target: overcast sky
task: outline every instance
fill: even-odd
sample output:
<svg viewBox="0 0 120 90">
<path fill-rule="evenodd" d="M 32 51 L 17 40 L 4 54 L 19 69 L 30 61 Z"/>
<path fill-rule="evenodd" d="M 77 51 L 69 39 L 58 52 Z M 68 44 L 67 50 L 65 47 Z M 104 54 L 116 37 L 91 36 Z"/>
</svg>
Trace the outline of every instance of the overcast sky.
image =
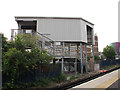
<svg viewBox="0 0 120 90">
<path fill-rule="evenodd" d="M 105 46 L 108 45 L 113 42 L 117 42 L 118 40 L 118 1 L 120 0 L 1 0 L 0 3 L 0 32 L 4 33 L 4 35 L 10 39 L 11 31 L 11 29 L 15 29 L 18 28 L 14 16 L 38 16 L 63 17 L 81 17 L 95 24 L 94 29 L 94 33 L 97 33 L 98 37 L 99 51 L 102 51 Z"/>
</svg>

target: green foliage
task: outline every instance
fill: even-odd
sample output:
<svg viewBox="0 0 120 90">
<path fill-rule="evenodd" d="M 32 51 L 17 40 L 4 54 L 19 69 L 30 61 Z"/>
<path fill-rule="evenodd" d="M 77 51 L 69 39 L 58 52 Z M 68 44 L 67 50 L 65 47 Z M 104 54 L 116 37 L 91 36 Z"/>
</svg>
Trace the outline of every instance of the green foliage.
<svg viewBox="0 0 120 90">
<path fill-rule="evenodd" d="M 86 60 L 90 60 L 91 57 L 92 59 L 92 56 L 90 56 L 86 58 L 88 59 Z"/>
<path fill-rule="evenodd" d="M 3 36 L 5 35 L 0 33 L 2 37 L 2 53 L 5 54 L 3 53 L 7 51 L 9 46 L 8 45 L 7 38 Z"/>
<path fill-rule="evenodd" d="M 100 56 L 94 56 L 94 57 L 96 61 L 101 59 L 98 57 Z M 93 56 L 89 56 L 88 59 L 89 61 L 91 57 L 92 59 L 93 57 Z"/>
<path fill-rule="evenodd" d="M 36 41 L 37 37 L 33 37 L 29 34 L 20 34 L 22 35 L 17 35 L 14 42 L 13 43 L 14 45 L 13 46 L 17 49 L 22 51 L 23 52 L 24 52 L 26 48 L 30 47 L 31 48 L 35 48 L 36 46 Z"/>
<path fill-rule="evenodd" d="M 32 37 L 32 36 L 28 34 L 27 35 L 25 34 L 21 34 L 23 35 L 18 35 L 15 39 L 14 41 L 7 42 L 5 38 L 4 40 L 4 44 L 2 45 L 6 45 L 2 47 L 4 48 L 7 47 L 7 49 L 4 49 L 5 53 L 4 51 L 3 59 L 3 63 L 2 67 L 3 71 L 4 74 L 10 76 L 11 78 L 11 79 L 6 85 L 10 88 L 16 87 L 14 86 L 14 82 L 15 78 L 19 77 L 21 74 L 27 71 L 31 71 L 32 73 L 32 69 L 37 69 L 36 66 L 37 66 L 38 68 L 41 63 L 44 64 L 48 64 L 53 58 L 54 57 L 50 55 L 49 56 L 47 51 L 43 50 L 40 51 L 40 49 L 36 47 L 36 41 L 37 37 Z M 26 51 L 26 47 L 27 48 L 30 47 L 31 51 Z"/>
<path fill-rule="evenodd" d="M 100 60 L 104 60 L 104 57 L 102 55 Z"/>
<path fill-rule="evenodd" d="M 48 86 L 50 82 L 50 79 L 46 78 L 42 78 L 38 79 L 38 80 L 34 82 L 22 83 L 21 84 L 20 86 L 19 84 L 19 88 L 23 88 L 34 87 L 39 87 L 37 86 L 43 87 Z"/>
<path fill-rule="evenodd" d="M 95 63 L 99 63 L 100 61 L 100 57 L 95 55 L 94 57 Z M 93 56 L 89 56 L 88 59 L 89 61 L 91 57 L 92 59 L 93 57 Z"/>
<path fill-rule="evenodd" d="M 103 55 L 108 59 L 115 59 L 116 53 L 114 47 L 110 46 L 107 45 L 103 50 Z"/>
<path fill-rule="evenodd" d="M 22 90 L 19 88 L 23 88 L 36 87 L 40 87 L 38 86 L 43 87 L 45 87 L 49 85 L 50 83 L 50 79 L 46 78 L 40 78 L 39 80 L 32 82 L 24 83 L 20 82 L 22 83 L 18 86 L 19 85 L 13 85 L 10 83 L 6 83 L 6 86 L 4 86 L 3 85 L 2 90 L 7 90 L 9 88 L 7 87 L 12 88 L 13 87 L 17 89 L 18 90 Z"/>
<path fill-rule="evenodd" d="M 71 80 L 73 80 L 77 78 L 75 76 L 71 76 L 70 79 Z"/>
<path fill-rule="evenodd" d="M 95 58 L 95 60 L 100 60 L 99 56 L 94 56 Z"/>
<path fill-rule="evenodd" d="M 52 79 L 54 81 L 58 83 L 60 83 L 66 80 L 66 76 L 62 73 L 56 78 Z"/>
<path fill-rule="evenodd" d="M 119 66 L 117 63 L 116 65 L 112 65 L 103 67 L 102 69 L 109 70 L 107 69 L 112 69 Z"/>
<path fill-rule="evenodd" d="M 36 86 L 40 86 L 44 87 L 49 85 L 50 81 L 50 79 L 46 78 L 41 78 L 33 84 Z"/>
</svg>

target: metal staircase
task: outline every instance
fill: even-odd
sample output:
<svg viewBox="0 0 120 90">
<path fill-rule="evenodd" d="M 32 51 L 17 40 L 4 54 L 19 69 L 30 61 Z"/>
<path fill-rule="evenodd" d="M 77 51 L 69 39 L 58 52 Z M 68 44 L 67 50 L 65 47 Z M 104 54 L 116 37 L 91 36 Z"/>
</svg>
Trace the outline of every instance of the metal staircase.
<svg viewBox="0 0 120 90">
<path fill-rule="evenodd" d="M 38 32 L 32 32 L 34 30 L 31 30 L 31 32 L 33 33 L 30 33 L 33 37 L 37 35 L 39 37 L 35 40 L 37 41 L 36 48 L 37 46 L 40 50 L 44 49 L 49 52 L 48 53 L 48 54 L 53 55 L 54 55 L 54 41 L 53 40 Z M 25 29 L 10 29 L 12 30 L 11 33 L 11 40 L 14 40 L 17 34 L 24 34 L 22 33 L 29 34 L 24 32 L 28 31 Z M 30 32 L 30 28 L 29 30 Z"/>
<path fill-rule="evenodd" d="M 53 40 L 42 34 L 38 32 L 36 32 L 32 30 L 30 32 L 30 28 L 28 32 L 26 29 L 12 29 L 11 36 L 11 40 L 14 40 L 17 34 L 23 34 L 23 33 L 27 34 L 29 31 L 29 35 L 30 33 L 34 38 L 34 36 L 38 36 L 39 37 L 35 40 L 37 41 L 36 47 L 37 47 L 41 50 L 43 49 L 47 51 L 48 53 L 46 54 L 52 55 L 56 58 L 54 59 L 62 59 L 61 66 L 62 64 L 62 72 L 63 70 L 63 62 L 64 64 L 63 60 L 64 62 L 63 58 L 69 59 L 68 61 L 72 62 L 71 61 L 70 59 L 74 59 L 75 64 L 76 62 L 75 66 L 76 65 L 75 67 L 77 68 L 77 62 L 81 62 L 81 60 L 80 56 L 81 58 L 80 49 L 81 49 L 80 46 L 79 47 L 77 43 L 74 43 L 74 45 L 71 45 L 70 41 L 69 44 L 67 41 L 66 43 L 60 42 L 61 43 L 60 45 L 56 45 L 56 41 Z M 85 60 L 85 56 L 86 58 L 85 52 L 82 51 L 83 55 L 82 58 L 84 59 L 83 62 L 81 63 L 81 67 L 82 67 L 82 63 L 83 63 L 85 64 L 86 63 Z M 81 72 L 83 72 L 82 69 L 81 70 Z M 74 67 L 74 65 L 71 66 Z M 75 69 L 76 71 L 78 70 L 76 69 Z"/>
<path fill-rule="evenodd" d="M 80 58 L 80 52 L 78 52 L 78 57 L 76 52 L 77 48 L 76 45 L 71 45 L 70 47 L 70 51 L 68 47 L 69 45 L 69 43 L 65 43 L 64 49 L 62 46 L 63 44 L 61 41 L 61 45 L 56 45 L 56 41 L 53 40 L 44 35 L 39 32 L 35 32 L 31 29 L 29 29 L 29 32 L 33 37 L 36 36 L 40 37 L 36 39 L 38 40 L 35 41 L 37 41 L 37 45 L 36 45 L 41 51 L 43 49 L 47 51 L 49 55 L 52 55 L 56 58 L 63 58 L 63 56 L 67 58 Z M 13 39 L 15 38 L 17 34 L 23 34 L 23 33 L 27 34 L 28 32 L 26 29 L 10 29 L 12 30 L 11 35 L 11 40 L 15 40 Z M 63 49 L 64 51 L 64 56 L 63 53 Z"/>
</svg>

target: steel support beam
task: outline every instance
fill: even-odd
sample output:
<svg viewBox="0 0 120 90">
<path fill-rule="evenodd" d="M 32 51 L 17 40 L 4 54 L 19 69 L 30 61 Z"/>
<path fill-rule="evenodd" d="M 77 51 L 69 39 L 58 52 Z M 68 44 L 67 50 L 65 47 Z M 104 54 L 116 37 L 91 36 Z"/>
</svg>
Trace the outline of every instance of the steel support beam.
<svg viewBox="0 0 120 90">
<path fill-rule="evenodd" d="M 87 44 L 85 44 L 85 49 L 86 61 L 86 72 L 88 72 L 88 68 L 87 57 Z"/>
<path fill-rule="evenodd" d="M 78 52 L 78 45 L 76 45 L 76 52 L 75 65 L 75 77 L 77 77 L 77 64 Z"/>
<path fill-rule="evenodd" d="M 45 49 L 45 42 L 46 41 L 42 40 L 42 49 Z"/>
<path fill-rule="evenodd" d="M 95 65 L 94 58 L 94 45 L 92 45 L 92 51 L 93 61 L 92 59 L 93 63 L 93 72 L 94 70 L 94 63 Z"/>
<path fill-rule="evenodd" d="M 64 72 L 64 51 L 65 45 L 64 47 L 64 43 L 63 41 L 62 52 L 63 53 L 62 60 L 62 68 L 61 69 L 63 74 Z"/>
<path fill-rule="evenodd" d="M 77 58 L 75 58 L 75 77 L 77 77 Z"/>
<path fill-rule="evenodd" d="M 69 43 L 68 46 L 68 54 L 70 57 L 70 49 L 71 43 Z"/>
<path fill-rule="evenodd" d="M 55 46 L 56 42 L 54 40 L 53 45 L 53 54 L 55 57 L 55 49 L 56 47 Z"/>
<path fill-rule="evenodd" d="M 83 68 L 82 57 L 82 43 L 80 43 L 80 53 L 81 65 L 81 74 L 83 74 Z"/>
</svg>

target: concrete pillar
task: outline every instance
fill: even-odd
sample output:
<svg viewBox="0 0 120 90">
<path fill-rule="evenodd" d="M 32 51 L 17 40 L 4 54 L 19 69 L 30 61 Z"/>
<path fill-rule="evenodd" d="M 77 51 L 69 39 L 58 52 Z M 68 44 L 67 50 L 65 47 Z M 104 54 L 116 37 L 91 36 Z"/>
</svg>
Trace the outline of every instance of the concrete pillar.
<svg viewBox="0 0 120 90">
<path fill-rule="evenodd" d="M 86 60 L 85 64 L 86 62 L 86 72 L 88 72 L 88 68 L 87 57 L 87 44 L 85 44 L 85 50 Z"/>
<path fill-rule="evenodd" d="M 63 41 L 62 52 L 63 53 L 62 60 L 62 70 L 61 68 L 62 72 L 63 74 L 64 72 L 64 53 L 65 49 L 64 51 L 65 45 L 64 47 L 64 43 Z"/>
<path fill-rule="evenodd" d="M 83 68 L 82 57 L 82 43 L 80 43 L 80 53 L 81 65 L 81 74 L 83 74 Z"/>
</svg>

